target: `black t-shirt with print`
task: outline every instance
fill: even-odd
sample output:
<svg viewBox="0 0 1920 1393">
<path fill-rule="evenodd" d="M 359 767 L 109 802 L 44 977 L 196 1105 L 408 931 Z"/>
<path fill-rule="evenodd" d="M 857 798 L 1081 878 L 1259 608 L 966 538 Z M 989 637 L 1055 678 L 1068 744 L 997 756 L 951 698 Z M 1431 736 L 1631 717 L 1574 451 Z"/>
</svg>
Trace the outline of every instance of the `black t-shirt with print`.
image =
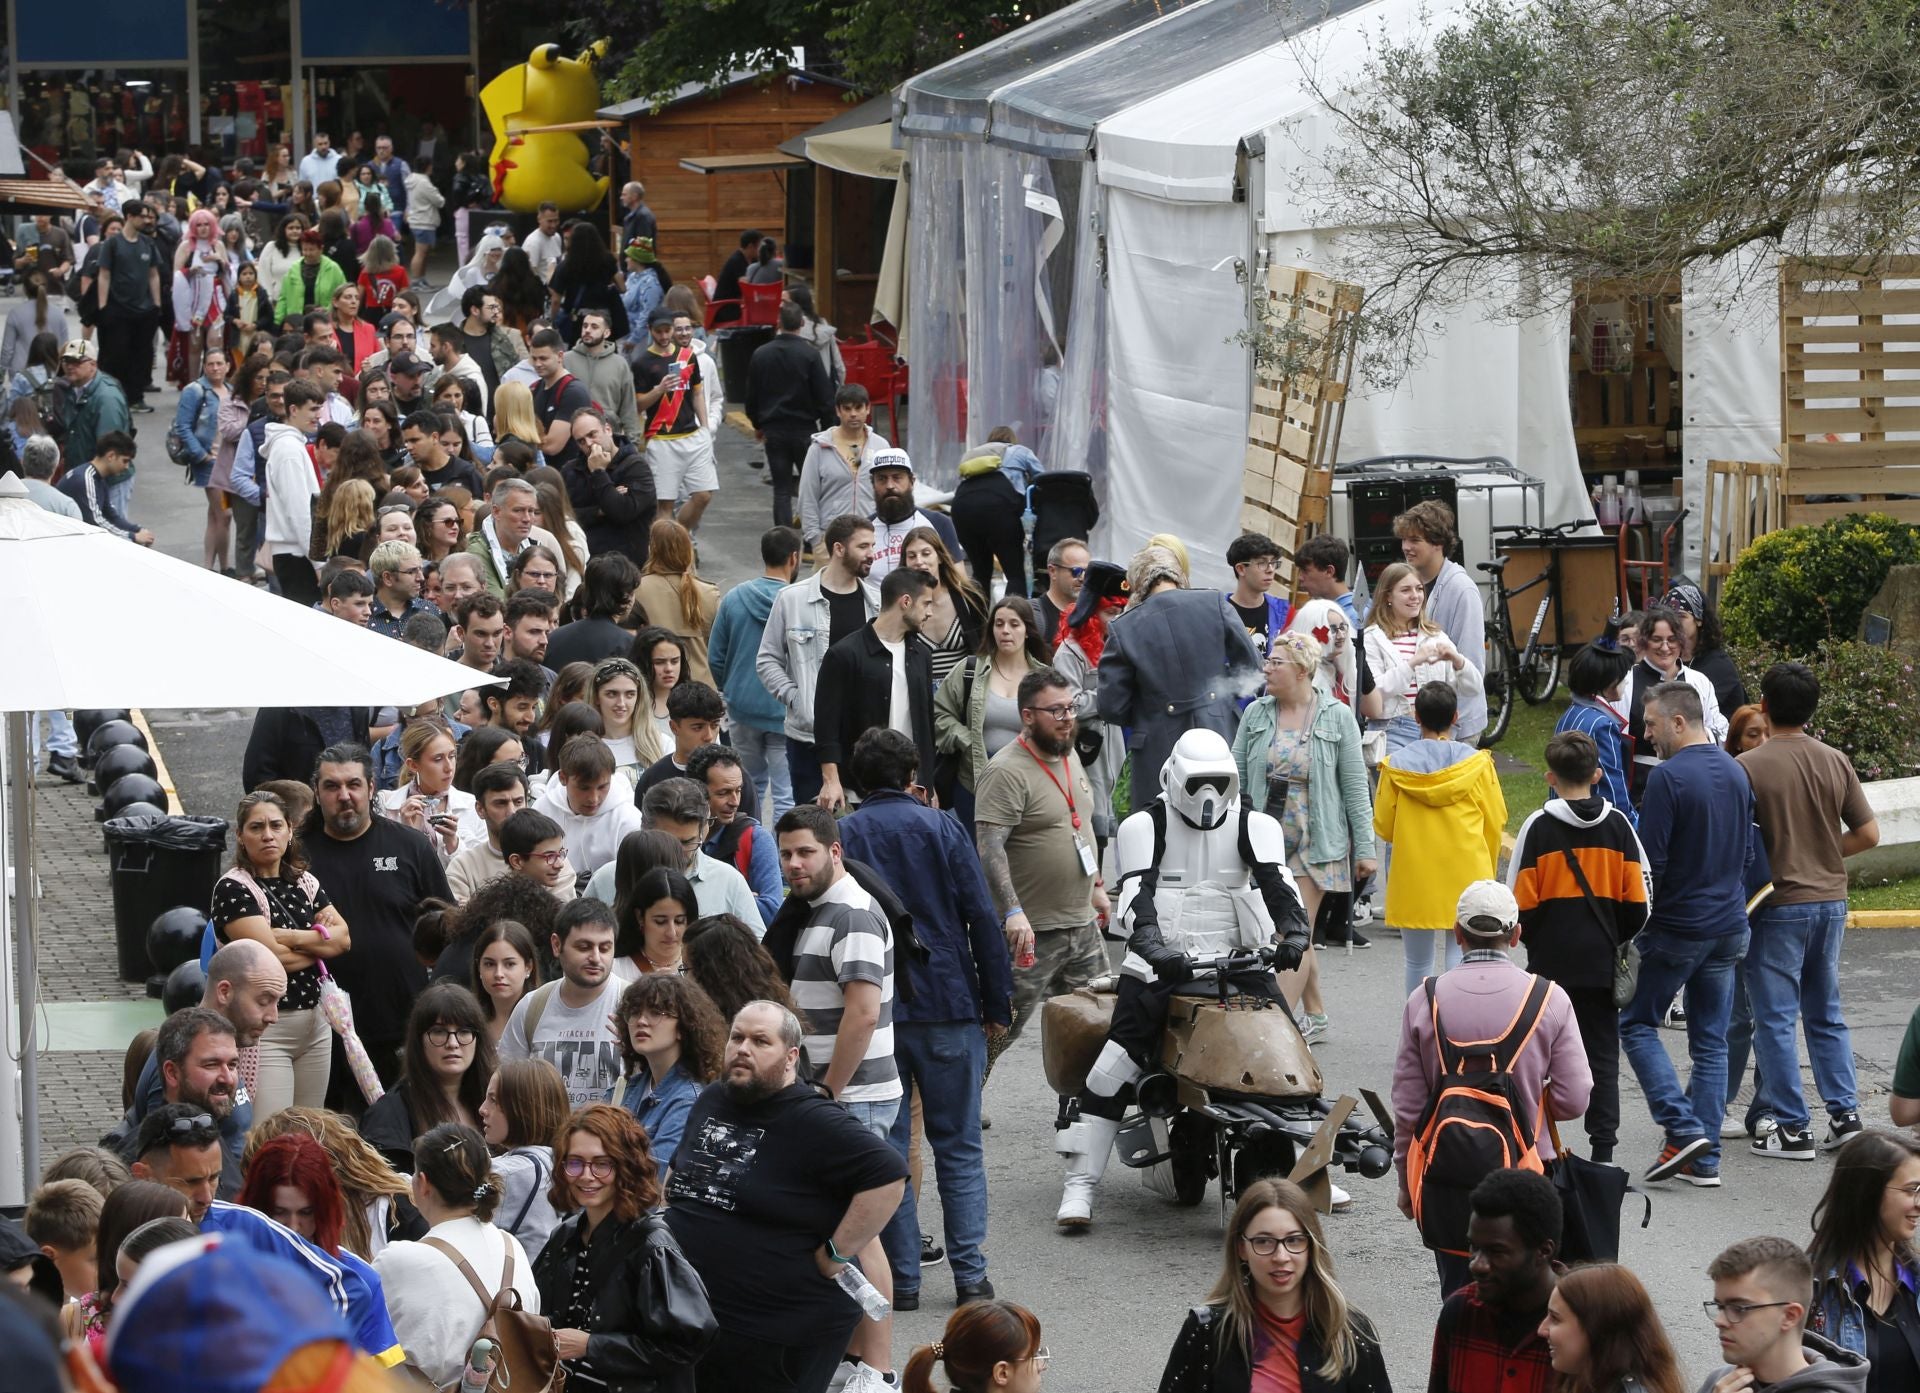
<svg viewBox="0 0 1920 1393">
<path fill-rule="evenodd" d="M 332 903 L 323 886 L 310 900 L 298 881 L 282 877 L 270 879 L 254 878 L 267 900 L 269 926 L 302 931 L 311 927 L 318 912 Z M 260 902 L 246 883 L 233 875 L 226 875 L 216 882 L 212 899 L 211 915 L 217 940 L 224 945 L 232 941 L 226 927 L 238 919 L 261 916 Z M 280 1009 L 289 1012 L 316 1008 L 319 1002 L 319 972 L 315 966 L 288 973 L 288 990 L 280 1003 Z"/>
<path fill-rule="evenodd" d="M 594 404 L 590 389 L 585 382 L 569 373 L 557 379 L 558 391 L 543 381 L 537 382 L 531 388 L 536 415 L 544 431 L 550 429 L 556 420 L 571 422 L 573 414 Z M 550 467 L 559 468 L 581 457 L 570 433 L 562 450 L 544 455 Z M 615 404 L 601 404 L 610 416 L 615 413 Z"/>
<path fill-rule="evenodd" d="M 1258 653 L 1265 655 L 1272 635 L 1268 632 L 1270 616 L 1269 606 L 1264 596 L 1254 607 L 1245 607 L 1229 598 L 1229 602 L 1247 631 Z"/>
<path fill-rule="evenodd" d="M 644 396 L 658 386 L 678 362 L 679 349 L 667 354 L 656 353 L 650 347 L 632 355 L 629 360 L 638 394 Z M 682 395 L 679 410 L 672 423 L 659 433 L 667 435 L 683 435 L 698 430 L 698 421 L 694 409 L 694 387 L 702 381 L 698 356 L 693 354 L 686 363 L 685 390 Z M 650 425 L 665 396 L 653 406 L 643 410 L 644 423 Z"/>
<path fill-rule="evenodd" d="M 457 485 L 466 488 L 476 501 L 484 498 L 484 485 L 474 465 L 463 459 L 450 457 L 441 468 L 433 470 L 422 469 L 422 477 L 431 492 L 437 493 L 448 487 Z"/>
<path fill-rule="evenodd" d="M 722 1329 L 779 1344 L 808 1344 L 858 1318 L 857 1306 L 816 1267 L 814 1251 L 830 1237 L 855 1195 L 904 1177 L 905 1163 L 887 1142 L 866 1129 L 845 1108 L 797 1082 L 754 1104 L 736 1103 L 724 1084 L 710 1085 L 696 1098 L 672 1162 L 666 1221 L 685 1254 L 705 1280 L 713 1313 Z"/>
<path fill-rule="evenodd" d="M 330 962 L 329 969 L 353 1000 L 356 1030 L 368 1045 L 395 1046 L 404 1038 L 406 1021 L 414 999 L 427 983 L 427 971 L 413 951 L 411 931 L 421 901 L 429 897 L 453 900 L 440 859 L 425 835 L 398 822 L 376 815 L 367 831 L 353 841 L 339 841 L 322 831 L 301 838 L 311 869 L 350 928 L 351 950 Z"/>
</svg>

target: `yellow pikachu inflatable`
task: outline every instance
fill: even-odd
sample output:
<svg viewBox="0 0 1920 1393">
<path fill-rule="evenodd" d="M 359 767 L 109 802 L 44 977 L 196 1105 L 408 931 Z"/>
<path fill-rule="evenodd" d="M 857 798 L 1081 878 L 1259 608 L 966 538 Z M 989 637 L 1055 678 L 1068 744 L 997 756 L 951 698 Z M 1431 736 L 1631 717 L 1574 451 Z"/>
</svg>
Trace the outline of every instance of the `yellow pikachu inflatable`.
<svg viewBox="0 0 1920 1393">
<path fill-rule="evenodd" d="M 484 88 L 480 97 L 495 135 L 490 164 L 497 203 L 518 212 L 536 212 L 541 202 L 551 202 L 567 212 L 594 208 L 606 195 L 609 180 L 588 173 L 588 149 L 579 131 L 535 129 L 593 120 L 601 99 L 594 66 L 606 55 L 607 42 L 601 39 L 576 58 L 563 57 L 557 44 L 535 47 L 525 64 L 502 73 Z"/>
</svg>

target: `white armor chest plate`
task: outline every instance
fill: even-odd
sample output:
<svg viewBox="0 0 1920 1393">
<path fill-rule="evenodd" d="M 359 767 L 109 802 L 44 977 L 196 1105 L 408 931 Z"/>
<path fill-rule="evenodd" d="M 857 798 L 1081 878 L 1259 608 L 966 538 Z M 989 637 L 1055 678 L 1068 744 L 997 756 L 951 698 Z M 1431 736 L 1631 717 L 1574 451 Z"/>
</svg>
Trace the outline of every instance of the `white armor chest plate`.
<svg viewBox="0 0 1920 1393">
<path fill-rule="evenodd" d="M 1271 939 L 1274 926 L 1239 850 L 1237 814 L 1215 829 L 1195 829 L 1176 816 L 1168 818 L 1165 852 L 1159 865 L 1154 900 L 1164 942 L 1170 947 L 1194 957 L 1210 957 L 1235 949 L 1259 948 Z M 1125 972 L 1146 980 L 1153 976 L 1144 961 L 1129 952 L 1122 967 Z"/>
</svg>

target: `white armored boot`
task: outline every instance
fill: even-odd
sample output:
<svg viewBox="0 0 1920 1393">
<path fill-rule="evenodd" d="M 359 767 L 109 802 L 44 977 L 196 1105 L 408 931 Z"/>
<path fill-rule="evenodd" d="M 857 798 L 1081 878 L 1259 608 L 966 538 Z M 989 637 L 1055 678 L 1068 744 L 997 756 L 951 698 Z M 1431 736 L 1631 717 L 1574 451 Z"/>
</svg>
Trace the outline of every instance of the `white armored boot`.
<svg viewBox="0 0 1920 1393">
<path fill-rule="evenodd" d="M 1120 1121 L 1082 1113 L 1076 1122 L 1056 1134 L 1056 1150 L 1068 1158 L 1062 1202 L 1055 1217 L 1057 1225 L 1066 1228 L 1083 1228 L 1090 1225 L 1093 1193 L 1108 1163 L 1114 1141 L 1120 1129 Z"/>
</svg>

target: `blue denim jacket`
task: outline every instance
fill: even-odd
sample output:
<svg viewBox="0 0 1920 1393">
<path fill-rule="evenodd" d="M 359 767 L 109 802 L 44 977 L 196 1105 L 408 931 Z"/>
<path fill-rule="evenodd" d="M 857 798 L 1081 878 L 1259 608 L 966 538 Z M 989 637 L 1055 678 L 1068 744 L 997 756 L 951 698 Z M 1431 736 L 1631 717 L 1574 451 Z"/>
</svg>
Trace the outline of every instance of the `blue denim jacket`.
<svg viewBox="0 0 1920 1393">
<path fill-rule="evenodd" d="M 897 994 L 894 1006 L 895 1021 L 930 1023 L 961 1021 L 1011 1022 L 1011 958 L 975 850 L 960 822 L 951 814 L 928 808 L 903 791 L 879 790 L 839 823 L 845 856 L 870 865 L 894 891 L 912 917 L 918 937 L 930 956 L 912 966 L 914 993 L 911 1001 Z"/>
<path fill-rule="evenodd" d="M 1807 1317 L 1807 1331 L 1824 1337 L 1843 1349 L 1864 1357 L 1867 1351 L 1865 1307 L 1857 1291 L 1866 1284 L 1865 1275 L 1850 1262 L 1843 1268 L 1830 1269 L 1816 1277 L 1813 1302 Z M 1897 1298 L 1913 1303 L 1920 1288 L 1920 1274 L 1911 1267 L 1902 1265 L 1895 1274 L 1904 1294 Z"/>
<path fill-rule="evenodd" d="M 651 1150 L 660 1165 L 669 1162 L 677 1149 L 690 1111 L 703 1086 L 676 1064 L 656 1087 L 644 1067 L 626 1082 L 619 1101 L 638 1121 L 648 1137 Z"/>
</svg>

